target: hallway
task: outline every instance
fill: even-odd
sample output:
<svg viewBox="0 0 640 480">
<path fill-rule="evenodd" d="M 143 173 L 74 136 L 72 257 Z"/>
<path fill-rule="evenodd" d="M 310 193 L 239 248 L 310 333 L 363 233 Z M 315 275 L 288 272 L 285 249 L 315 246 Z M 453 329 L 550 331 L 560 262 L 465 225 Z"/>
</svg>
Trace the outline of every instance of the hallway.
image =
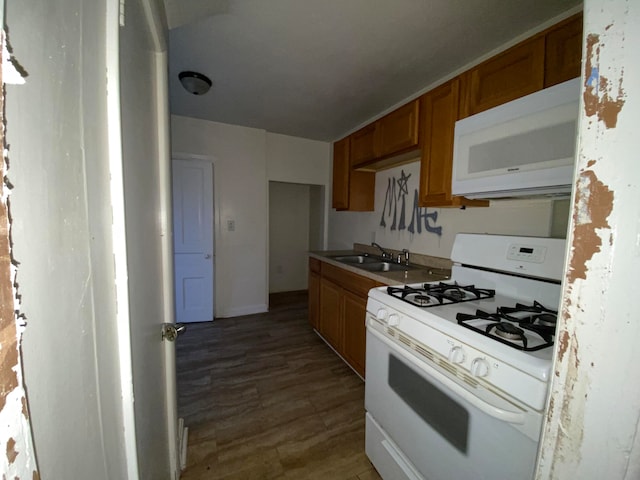
<svg viewBox="0 0 640 480">
<path fill-rule="evenodd" d="M 187 467 L 181 478 L 185 480 L 226 479 L 292 479 L 371 480 L 380 478 L 364 455 L 364 384 L 317 336 L 308 325 L 306 295 L 272 294 L 270 313 L 218 320 L 214 322 L 189 325 L 177 345 L 178 402 L 179 416 L 184 418 L 189 430 Z"/>
</svg>

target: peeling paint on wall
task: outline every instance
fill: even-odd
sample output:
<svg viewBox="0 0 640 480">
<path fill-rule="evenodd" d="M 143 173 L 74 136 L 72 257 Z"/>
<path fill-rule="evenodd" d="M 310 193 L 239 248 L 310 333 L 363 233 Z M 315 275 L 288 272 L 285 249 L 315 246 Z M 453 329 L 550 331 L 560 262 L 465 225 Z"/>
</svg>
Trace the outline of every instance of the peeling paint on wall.
<svg viewBox="0 0 640 480">
<path fill-rule="evenodd" d="M 5 452 L 2 463 L 3 478 L 12 478 L 16 480 L 23 478 L 39 479 L 36 463 L 29 420 L 27 401 L 22 379 L 22 368 L 20 360 L 20 344 L 25 325 L 19 313 L 19 298 L 16 291 L 16 268 L 12 260 L 10 238 L 9 189 L 5 175 L 8 163 L 6 156 L 7 152 L 4 139 L 4 92 L 0 98 L 0 111 L 2 118 L 0 124 L 0 144 L 3 154 L 0 164 L 0 175 L 3 179 L 1 186 L 0 217 L 0 423 L 2 427 L 0 437 L 0 447 Z M 5 35 L 2 31 L 1 38 L 3 56 L 6 56 Z M 4 85 L 3 78 L 6 62 L 0 68 L 0 85 Z"/>
<path fill-rule="evenodd" d="M 585 65 L 585 90 L 583 96 L 586 117 L 592 117 L 596 115 L 599 121 L 603 122 L 606 128 L 615 128 L 618 120 L 618 116 L 624 105 L 626 96 L 623 87 L 623 75 L 620 76 L 616 84 L 612 84 L 607 77 L 602 74 L 602 70 L 603 66 L 600 65 L 600 37 L 596 34 L 589 34 L 587 37 L 587 49 Z"/>
<path fill-rule="evenodd" d="M 640 478 L 640 443 L 638 439 L 640 384 L 635 381 L 640 371 L 640 351 L 635 340 L 640 336 L 640 327 L 632 299 L 637 290 L 635 281 L 640 263 L 640 204 L 639 163 L 637 159 L 637 125 L 640 118 L 640 105 L 637 101 L 640 74 L 635 65 L 640 42 L 640 3 L 635 0 L 608 1 L 586 0 L 584 6 L 583 108 L 578 131 L 578 155 L 569 239 L 569 249 L 556 342 L 554 371 L 536 475 L 537 480 L 576 478 L 613 478 L 630 480 Z"/>
<path fill-rule="evenodd" d="M 607 219 L 613 209 L 614 193 L 598 179 L 592 170 L 585 170 L 580 173 L 576 185 L 575 203 L 573 216 L 574 224 L 573 232 L 574 238 L 572 255 L 568 273 L 568 282 L 572 283 L 579 278 L 585 279 L 587 268 L 586 264 L 600 249 L 602 242 L 597 229 L 610 228 Z"/>
</svg>

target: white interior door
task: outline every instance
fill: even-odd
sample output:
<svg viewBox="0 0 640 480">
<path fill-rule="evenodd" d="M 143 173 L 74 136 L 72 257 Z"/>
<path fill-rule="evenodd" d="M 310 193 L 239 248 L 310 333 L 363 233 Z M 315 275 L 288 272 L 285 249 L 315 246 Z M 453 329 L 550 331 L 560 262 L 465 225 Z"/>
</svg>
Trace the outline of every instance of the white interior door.
<svg viewBox="0 0 640 480">
<path fill-rule="evenodd" d="M 117 142 L 121 143 L 121 171 L 113 164 L 114 191 L 114 225 L 118 233 L 115 258 L 118 293 L 118 311 L 128 315 L 128 325 L 123 325 L 120 332 L 123 351 L 130 346 L 130 358 L 123 358 L 123 386 L 133 385 L 133 395 L 124 399 L 125 430 L 130 478 L 176 479 L 179 475 L 175 374 L 175 343 L 163 340 L 163 324 L 173 322 L 172 254 L 170 228 L 171 205 L 167 71 L 166 32 L 158 4 L 151 0 L 137 0 L 126 3 L 124 24 L 111 31 L 117 54 L 107 71 L 117 79 L 108 79 L 114 104 L 110 105 L 114 123 L 112 142 L 117 149 Z M 118 9 L 118 2 L 111 2 L 110 7 Z"/>
<path fill-rule="evenodd" d="M 185 160 L 173 159 L 173 210 L 174 232 L 174 262 L 176 321 L 182 323 L 209 321 L 214 319 L 214 264 L 215 260 L 213 236 L 213 168 L 210 162 L 199 160 Z"/>
</svg>

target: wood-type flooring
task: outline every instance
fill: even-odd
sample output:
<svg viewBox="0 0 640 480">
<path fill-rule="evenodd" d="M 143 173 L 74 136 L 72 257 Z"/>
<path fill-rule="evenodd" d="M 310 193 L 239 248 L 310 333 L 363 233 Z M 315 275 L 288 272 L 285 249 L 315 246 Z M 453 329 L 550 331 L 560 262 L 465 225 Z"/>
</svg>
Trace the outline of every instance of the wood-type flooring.
<svg viewBox="0 0 640 480">
<path fill-rule="evenodd" d="M 233 318 L 198 324 L 190 324 L 177 343 L 178 410 L 189 429 L 187 464 L 181 480 L 236 479 L 241 480 L 286 479 L 359 480 L 381 479 L 364 454 L 364 385 L 361 379 L 346 366 L 312 330 L 307 321 L 307 301 L 305 293 L 271 295 L 269 313 Z"/>
</svg>

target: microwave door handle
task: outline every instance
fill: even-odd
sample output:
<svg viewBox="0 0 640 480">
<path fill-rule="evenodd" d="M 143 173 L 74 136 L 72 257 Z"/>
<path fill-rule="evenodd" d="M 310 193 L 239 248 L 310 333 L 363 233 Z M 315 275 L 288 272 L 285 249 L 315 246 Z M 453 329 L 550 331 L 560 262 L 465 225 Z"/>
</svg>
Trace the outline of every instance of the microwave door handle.
<svg viewBox="0 0 640 480">
<path fill-rule="evenodd" d="M 400 355 L 407 361 L 411 363 L 422 371 L 427 373 L 432 379 L 454 392 L 467 401 L 488 415 L 504 422 L 515 424 L 524 424 L 526 420 L 526 416 L 524 412 L 515 412 L 503 409 L 497 406 L 487 402 L 473 394 L 457 383 L 427 364 L 420 361 L 412 355 L 396 345 L 382 334 L 372 328 L 367 328 L 369 332 L 382 342 L 396 354 Z"/>
</svg>

